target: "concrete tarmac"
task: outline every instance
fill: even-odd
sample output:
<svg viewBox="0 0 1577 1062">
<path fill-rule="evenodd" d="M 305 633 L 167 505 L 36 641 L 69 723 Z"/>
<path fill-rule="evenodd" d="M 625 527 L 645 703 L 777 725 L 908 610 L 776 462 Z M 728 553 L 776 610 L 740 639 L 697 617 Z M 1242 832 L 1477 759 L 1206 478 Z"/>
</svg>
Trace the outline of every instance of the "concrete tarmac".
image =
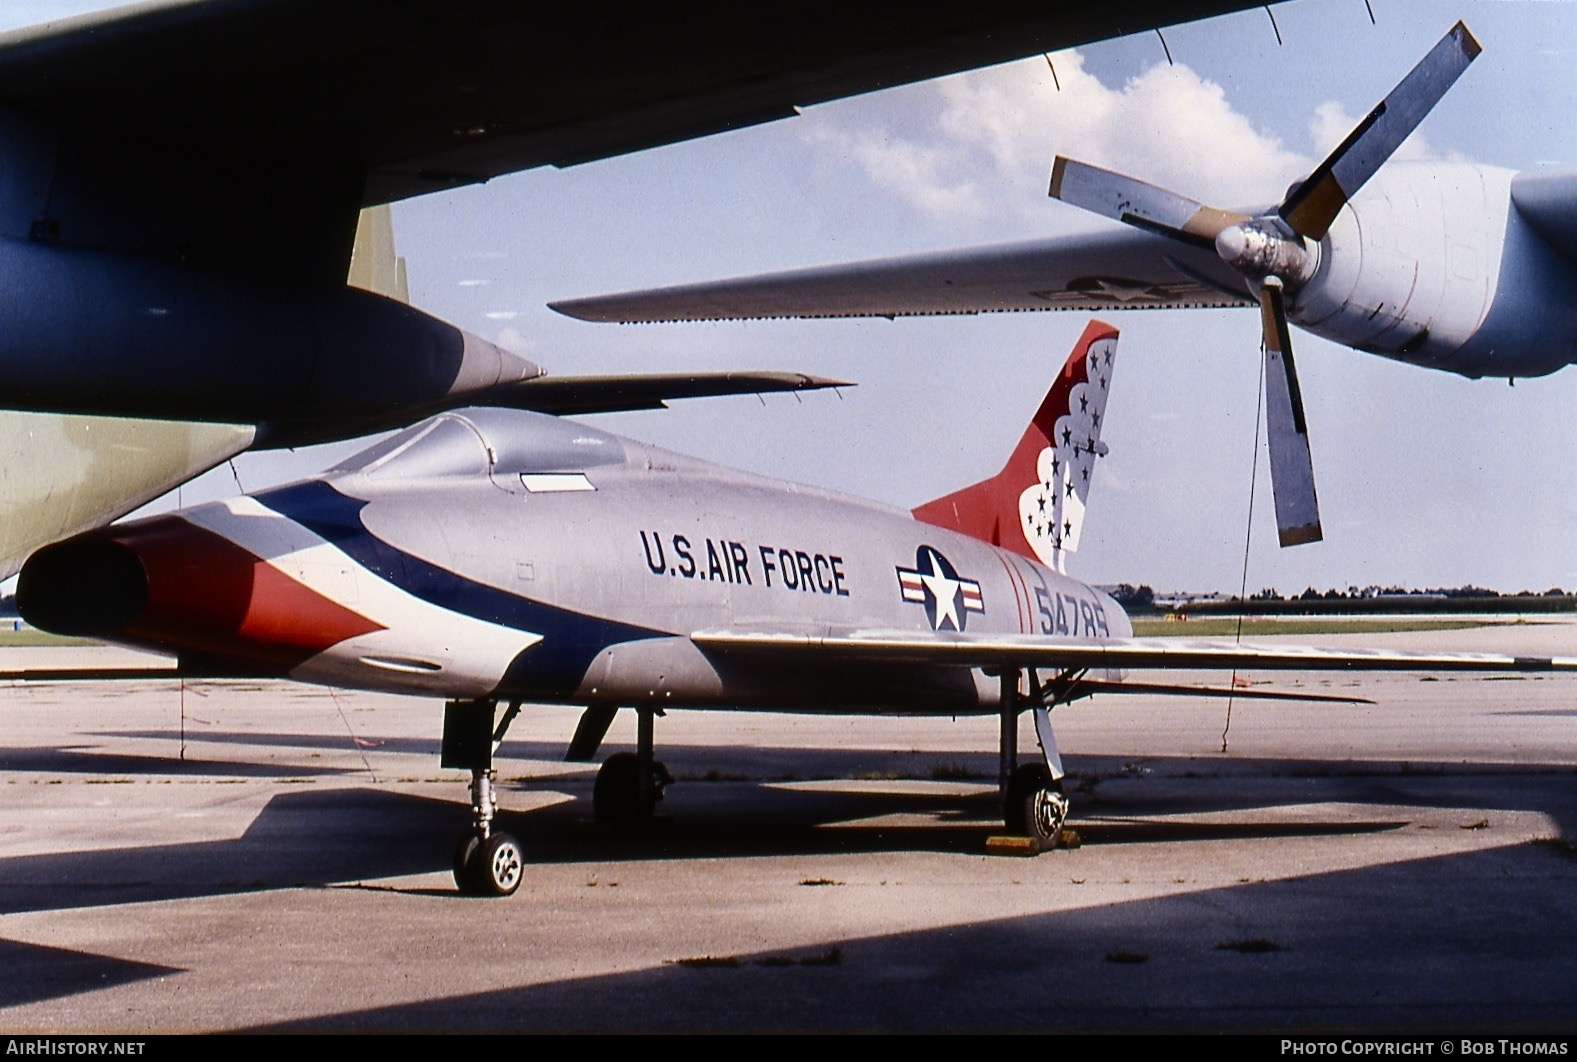
<svg viewBox="0 0 1577 1062">
<path fill-rule="evenodd" d="M 565 708 L 527 708 L 499 753 L 503 826 L 524 840 L 532 866 L 514 898 L 482 901 L 457 895 L 448 864 L 469 817 L 465 775 L 438 768 L 439 703 L 278 683 L 77 682 L 5 687 L 0 715 L 0 1030 L 9 1033 L 129 1033 L 227 1030 L 372 1031 L 1398 1031 L 1430 1034 L 1511 1033 L 1540 1040 L 1577 1030 L 1577 676 L 1329 675 L 1244 675 L 1252 684 L 1368 696 L 1372 706 L 1235 701 L 1229 727 L 1222 699 L 1103 698 L 1056 710 L 1081 846 L 1028 858 L 986 855 L 986 838 L 997 832 L 995 719 L 924 720 L 675 711 L 656 723 L 659 756 L 677 778 L 649 832 L 634 838 L 599 830 L 589 815 L 593 767 L 561 762 L 577 713 Z M 1468 631 L 1300 639 L 1336 644 L 1577 654 L 1577 623 L 1540 620 Z M 111 665 L 131 656 L 105 649 L 0 650 L 0 668 Z M 634 746 L 634 719 L 621 712 L 603 753 Z M 1224 685 L 1224 674 L 1169 677 Z M 1026 719 L 1020 749 L 1037 748 Z"/>
</svg>

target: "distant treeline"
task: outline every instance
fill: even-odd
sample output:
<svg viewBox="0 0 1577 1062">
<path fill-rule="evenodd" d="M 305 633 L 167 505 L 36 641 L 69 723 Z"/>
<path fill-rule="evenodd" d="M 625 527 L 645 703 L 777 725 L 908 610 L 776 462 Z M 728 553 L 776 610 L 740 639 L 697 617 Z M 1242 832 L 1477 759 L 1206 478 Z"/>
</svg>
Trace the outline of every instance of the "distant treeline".
<svg viewBox="0 0 1577 1062">
<path fill-rule="evenodd" d="M 1273 590 L 1262 590 L 1245 601 L 1239 598 L 1157 602 L 1151 587 L 1123 584 L 1111 590 L 1113 597 L 1130 613 L 1209 615 L 1331 615 L 1465 613 L 1552 613 L 1577 612 L 1577 596 L 1556 587 L 1540 593 L 1525 591 L 1510 595 L 1472 586 L 1447 589 L 1410 590 L 1374 588 L 1320 591 L 1310 588 L 1295 597 L 1282 597 Z"/>
</svg>

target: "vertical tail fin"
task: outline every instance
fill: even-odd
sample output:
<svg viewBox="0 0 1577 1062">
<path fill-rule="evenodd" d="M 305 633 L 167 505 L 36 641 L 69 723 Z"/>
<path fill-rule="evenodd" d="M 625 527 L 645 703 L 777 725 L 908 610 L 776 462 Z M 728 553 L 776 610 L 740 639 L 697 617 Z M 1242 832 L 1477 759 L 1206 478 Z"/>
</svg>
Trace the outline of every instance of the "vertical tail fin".
<svg viewBox="0 0 1577 1062">
<path fill-rule="evenodd" d="M 911 513 L 919 521 L 963 533 L 1063 570 L 1063 555 L 1077 548 L 1096 458 L 1108 452 L 1100 437 L 1114 365 L 1118 330 L 1102 322 L 1093 320 L 1086 328 L 1004 467 L 993 477 L 917 507 Z"/>
<path fill-rule="evenodd" d="M 392 224 L 392 214 L 389 206 L 385 204 L 363 209 L 359 216 L 347 283 L 406 304 L 410 301 L 405 259 L 397 255 Z"/>
</svg>

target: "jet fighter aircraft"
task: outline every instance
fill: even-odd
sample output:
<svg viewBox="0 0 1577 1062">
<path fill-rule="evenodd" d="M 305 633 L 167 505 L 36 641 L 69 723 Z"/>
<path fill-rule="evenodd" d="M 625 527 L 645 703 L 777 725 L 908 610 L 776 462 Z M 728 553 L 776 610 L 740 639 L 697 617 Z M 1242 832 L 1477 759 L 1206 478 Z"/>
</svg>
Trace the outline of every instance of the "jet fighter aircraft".
<svg viewBox="0 0 1577 1062">
<path fill-rule="evenodd" d="M 1000 782 L 1006 828 L 1040 849 L 1057 843 L 1068 808 L 1050 708 L 1098 692 L 1216 692 L 1124 681 L 1122 668 L 1577 669 L 1577 658 L 1529 659 L 1484 655 L 1351 652 L 1134 638 L 1127 615 L 1108 594 L 1063 573 L 1081 534 L 1115 362 L 1117 331 L 1099 322 L 1089 325 L 1000 473 L 911 512 L 703 462 L 566 420 L 498 407 L 447 412 L 387 439 L 316 478 L 78 536 L 36 552 L 21 571 L 16 601 L 26 620 L 49 631 L 100 638 L 176 656 L 175 675 L 262 676 L 446 698 L 442 762 L 472 772 L 473 827 L 455 852 L 455 881 L 465 893 L 509 895 L 525 874 L 519 841 L 494 828 L 493 747 L 526 701 L 585 706 L 566 758 L 591 760 L 620 706 L 638 712 L 637 752 L 609 756 L 596 777 L 592 809 L 599 820 L 636 824 L 650 814 L 670 776 L 654 756 L 654 716 L 678 708 L 736 708 L 896 714 L 999 715 L 1001 728 Z M 1032 711 L 1042 756 L 1021 765 L 1016 746 L 1019 714 Z"/>
<path fill-rule="evenodd" d="M 1268 440 L 1280 543 L 1287 547 L 1322 539 L 1304 406 L 1293 359 L 1289 321 L 1320 337 L 1385 357 L 1472 377 L 1536 377 L 1552 373 L 1577 359 L 1577 224 L 1577 173 L 1525 173 L 1462 162 L 1386 162 L 1481 52 L 1481 46 L 1459 22 L 1307 178 L 1295 184 L 1278 205 L 1223 210 L 1121 174 L 1060 157 L 1053 162 L 1049 195 L 1128 226 L 1083 234 L 555 302 L 552 308 L 585 320 L 635 322 L 793 317 L 895 316 L 1076 309 L 1100 310 L 1254 306 L 1261 308 Z"/>
</svg>

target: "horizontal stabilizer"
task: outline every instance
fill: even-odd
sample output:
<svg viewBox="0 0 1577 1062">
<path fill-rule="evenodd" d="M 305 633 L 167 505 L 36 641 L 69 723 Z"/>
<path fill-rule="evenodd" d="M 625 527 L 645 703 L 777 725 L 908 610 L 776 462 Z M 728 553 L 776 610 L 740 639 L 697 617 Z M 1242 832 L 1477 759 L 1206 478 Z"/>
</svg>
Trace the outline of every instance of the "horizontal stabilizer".
<svg viewBox="0 0 1577 1062">
<path fill-rule="evenodd" d="M 473 397 L 467 404 L 524 409 L 559 415 L 571 415 L 666 408 L 666 400 L 815 390 L 857 386 L 850 382 L 793 372 L 740 372 L 582 375 L 546 375 L 489 390 Z"/>
</svg>

